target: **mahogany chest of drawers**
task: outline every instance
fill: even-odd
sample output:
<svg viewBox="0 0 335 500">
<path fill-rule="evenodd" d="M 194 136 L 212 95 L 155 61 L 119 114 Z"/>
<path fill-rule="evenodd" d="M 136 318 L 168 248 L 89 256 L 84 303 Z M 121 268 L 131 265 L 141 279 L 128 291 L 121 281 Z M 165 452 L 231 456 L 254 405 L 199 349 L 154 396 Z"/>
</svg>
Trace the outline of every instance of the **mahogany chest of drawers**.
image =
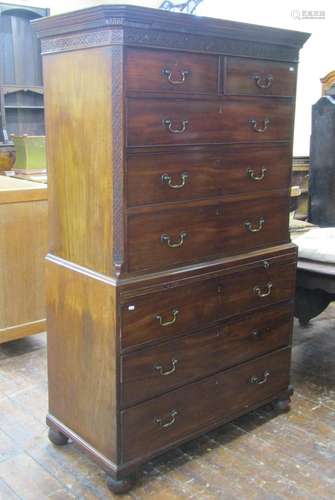
<svg viewBox="0 0 335 500">
<path fill-rule="evenodd" d="M 182 442 L 264 404 L 272 401 L 279 410 L 287 408 L 291 391 L 289 379 L 296 250 L 289 241 L 288 222 L 290 171 L 298 52 L 308 34 L 134 7 L 108 5 L 34 21 L 42 45 L 45 92 L 49 186 L 49 252 L 47 258 L 48 293 L 49 415 L 50 439 L 56 444 L 64 444 L 71 438 L 106 469 L 110 488 L 115 492 L 127 490 L 138 467 L 146 460 Z"/>
</svg>

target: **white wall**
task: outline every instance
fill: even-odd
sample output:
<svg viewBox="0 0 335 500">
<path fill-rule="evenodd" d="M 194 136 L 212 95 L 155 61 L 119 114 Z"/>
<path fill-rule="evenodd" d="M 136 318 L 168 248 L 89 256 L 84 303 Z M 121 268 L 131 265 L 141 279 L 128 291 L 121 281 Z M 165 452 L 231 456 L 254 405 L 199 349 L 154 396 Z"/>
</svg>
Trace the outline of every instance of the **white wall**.
<svg viewBox="0 0 335 500">
<path fill-rule="evenodd" d="M 335 28 L 335 3 L 331 0 L 283 0 L 279 2 L 271 0 L 255 0 L 251 3 L 246 0 L 206 0 L 197 8 L 196 15 L 201 15 L 220 18 L 309 32 L 313 35 L 307 42 L 301 52 L 299 69 L 294 142 L 294 155 L 304 156 L 309 154 L 309 141 L 311 125 L 311 106 L 319 99 L 321 90 L 320 78 L 330 71 L 335 69 L 335 58 L 332 43 L 333 39 L 332 35 Z M 46 7 L 51 8 L 51 14 L 55 14 L 99 4 L 106 3 L 136 4 L 151 7 L 158 7 L 162 0 L 124 0 L 117 2 L 112 2 L 101 0 L 19 0 L 8 3 Z M 292 10 L 299 11 L 325 11 L 325 20 L 299 20 L 292 17 Z"/>
</svg>

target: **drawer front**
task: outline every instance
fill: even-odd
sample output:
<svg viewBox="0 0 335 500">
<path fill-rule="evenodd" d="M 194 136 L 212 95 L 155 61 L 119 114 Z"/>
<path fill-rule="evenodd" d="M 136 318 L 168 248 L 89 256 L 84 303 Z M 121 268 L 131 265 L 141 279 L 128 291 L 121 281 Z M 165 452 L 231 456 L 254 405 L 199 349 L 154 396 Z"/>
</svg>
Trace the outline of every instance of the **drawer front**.
<svg viewBox="0 0 335 500">
<path fill-rule="evenodd" d="M 184 336 L 177 340 L 162 343 L 156 346 L 131 353 L 122 357 L 122 384 L 123 404 L 129 406 L 166 392 L 184 384 L 238 364 L 289 344 L 290 342 L 292 318 L 292 305 L 285 303 L 254 313 L 243 319 L 234 321 L 191 336 Z"/>
<path fill-rule="evenodd" d="M 184 53 L 180 52 L 147 50 L 139 49 L 128 49 L 126 59 L 126 79 L 128 91 L 146 91 L 167 92 L 173 94 L 177 94 L 181 92 L 190 93 L 200 93 L 217 94 L 218 90 L 218 57 L 216 56 Z"/>
<path fill-rule="evenodd" d="M 234 368 L 207 378 L 201 381 L 193 383 L 162 396 L 123 411 L 122 417 L 124 461 L 129 461 L 143 456 L 143 449 L 149 455 L 154 454 L 167 447 L 173 446 L 179 441 L 207 427 L 216 425 L 223 420 L 229 420 L 250 407 L 259 404 L 269 399 L 288 387 L 289 382 L 290 348 L 285 348 Z"/>
<path fill-rule="evenodd" d="M 218 151 L 200 152 L 194 151 L 175 153 L 136 155 L 128 157 L 127 166 L 127 198 L 129 206 L 192 200 L 239 193 L 266 191 L 289 187 L 292 158 L 290 145 L 274 145 L 270 147 L 262 144 L 236 147 L 225 146 Z"/>
<path fill-rule="evenodd" d="M 129 348 L 147 343 L 170 339 L 178 335 L 198 330 L 212 323 L 225 318 L 279 302 L 292 299 L 295 289 L 295 280 L 296 264 L 285 260 L 270 264 L 269 268 L 265 269 L 261 263 L 251 269 L 241 272 L 236 272 L 219 277 L 199 280 L 191 284 L 154 292 L 132 298 L 123 304 L 121 313 L 122 319 L 122 335 L 121 344 L 123 349 Z"/>
<path fill-rule="evenodd" d="M 162 269 L 210 258 L 229 256 L 288 241 L 288 196 L 277 196 L 273 195 L 269 197 L 257 197 L 239 201 L 164 211 L 153 211 L 143 214 L 129 215 L 128 220 L 128 267 L 131 272 L 153 268 Z"/>
<path fill-rule="evenodd" d="M 290 140 L 292 134 L 293 114 L 293 107 L 290 99 L 283 99 L 230 97 L 217 101 L 197 101 L 157 99 L 140 99 L 128 98 L 127 103 L 127 146 L 216 143 L 249 141 Z"/>
<path fill-rule="evenodd" d="M 296 87 L 297 67 L 295 64 L 282 62 L 272 62 L 261 60 L 257 60 L 234 57 L 226 57 L 226 72 L 225 93 L 238 95 L 264 95 L 287 96 L 295 96 Z"/>
</svg>

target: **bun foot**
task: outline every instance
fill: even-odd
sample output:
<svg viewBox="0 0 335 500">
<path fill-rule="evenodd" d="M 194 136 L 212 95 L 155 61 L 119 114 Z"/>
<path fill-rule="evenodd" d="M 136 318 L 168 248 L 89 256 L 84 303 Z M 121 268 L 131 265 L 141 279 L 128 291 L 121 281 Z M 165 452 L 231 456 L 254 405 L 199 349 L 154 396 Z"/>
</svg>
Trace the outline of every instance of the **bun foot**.
<svg viewBox="0 0 335 500">
<path fill-rule="evenodd" d="M 309 319 L 307 319 L 300 317 L 299 319 L 299 323 L 301 327 L 305 327 L 305 328 L 309 326 L 310 324 L 310 323 Z"/>
<path fill-rule="evenodd" d="M 277 400 L 273 402 L 273 409 L 279 413 L 286 412 L 290 410 L 290 398 L 282 400 Z"/>
<path fill-rule="evenodd" d="M 128 493 L 133 486 L 135 482 L 135 477 L 130 477 L 118 480 L 115 479 L 108 475 L 106 483 L 111 492 L 115 494 L 124 494 Z"/>
<path fill-rule="evenodd" d="M 293 387 L 290 385 L 286 391 L 282 393 L 280 397 L 278 399 L 274 400 L 272 404 L 275 411 L 279 413 L 281 413 L 286 412 L 290 410 L 290 405 L 291 399 L 290 399 L 293 394 Z"/>
<path fill-rule="evenodd" d="M 61 433 L 60 431 L 50 428 L 48 432 L 48 435 L 49 439 L 54 445 L 59 446 L 63 446 L 67 444 L 69 440 L 68 437 Z"/>
</svg>

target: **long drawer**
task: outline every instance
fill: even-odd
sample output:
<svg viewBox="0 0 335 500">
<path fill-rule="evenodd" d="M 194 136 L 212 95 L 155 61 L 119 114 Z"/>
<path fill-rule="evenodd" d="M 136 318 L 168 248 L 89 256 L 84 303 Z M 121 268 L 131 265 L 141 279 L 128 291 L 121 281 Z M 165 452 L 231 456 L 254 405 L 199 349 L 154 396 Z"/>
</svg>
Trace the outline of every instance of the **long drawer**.
<svg viewBox="0 0 335 500">
<path fill-rule="evenodd" d="M 158 268 L 162 269 L 210 258 L 229 256 L 254 250 L 276 244 L 288 242 L 288 209 L 289 197 L 287 191 L 280 195 L 273 193 L 224 201 L 209 204 L 205 202 L 200 205 L 183 208 L 176 208 L 168 210 L 149 210 L 144 213 L 129 215 L 127 224 L 128 266 L 129 271 L 134 271 Z"/>
<path fill-rule="evenodd" d="M 127 98 L 127 146 L 194 144 L 255 141 L 260 142 L 274 140 L 289 141 L 292 134 L 293 116 L 293 107 L 291 99 L 244 97 L 227 97 L 220 100 L 191 100 L 175 99 L 173 102 L 167 99 L 143 99 Z"/>
<path fill-rule="evenodd" d="M 288 387 L 289 381 L 290 348 L 283 349 L 197 382 L 193 383 L 164 395 L 123 411 L 121 415 L 123 434 L 122 438 L 124 453 L 123 457 L 124 461 L 136 460 L 145 454 L 149 456 L 175 444 L 193 434 L 211 426 L 218 425 L 221 421 L 233 418 L 239 413 L 247 409 L 269 399 Z"/>
<path fill-rule="evenodd" d="M 122 305 L 121 313 L 122 331 L 121 345 L 123 349 L 140 345 L 150 342 L 163 340 L 178 335 L 198 330 L 216 321 L 262 307 L 286 300 L 291 300 L 295 289 L 295 275 L 296 271 L 295 262 L 281 259 L 274 263 L 270 263 L 269 268 L 263 267 L 261 262 L 251 269 L 232 273 L 213 278 L 201 279 L 189 285 L 176 286 L 170 289 L 148 293 L 131 298 Z"/>
<path fill-rule="evenodd" d="M 290 182 L 291 161 L 291 149 L 289 144 L 267 146 L 263 144 L 243 146 L 224 146 L 217 150 L 203 151 L 171 152 L 130 155 L 127 160 L 127 198 L 128 206 L 133 206 L 168 202 L 185 201 L 239 193 L 250 193 L 269 190 L 287 188 Z"/>
<path fill-rule="evenodd" d="M 220 325 L 193 335 L 189 335 L 145 349 L 124 355 L 121 359 L 122 385 L 122 400 L 124 405 L 128 406 L 168 391 L 191 381 L 233 366 L 284 346 L 290 343 L 292 317 L 292 304 L 284 303 L 248 315 L 242 319 L 235 320 L 223 325 Z"/>
</svg>

